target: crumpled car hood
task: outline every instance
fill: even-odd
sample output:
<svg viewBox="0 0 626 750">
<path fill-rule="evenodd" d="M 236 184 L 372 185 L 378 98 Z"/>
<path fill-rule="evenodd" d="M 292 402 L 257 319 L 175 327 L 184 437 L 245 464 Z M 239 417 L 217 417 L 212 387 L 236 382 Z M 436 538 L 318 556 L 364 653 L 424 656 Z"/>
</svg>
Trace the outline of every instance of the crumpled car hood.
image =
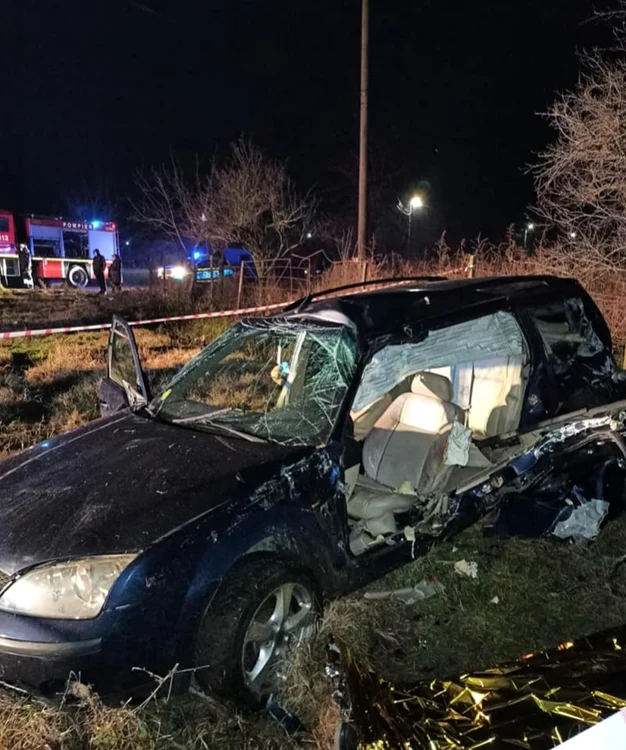
<svg viewBox="0 0 626 750">
<path fill-rule="evenodd" d="M 272 443 L 258 443 L 181 428 L 128 412 L 104 419 L 47 441 L 0 463 L 0 571 L 10 574 L 26 566 L 57 558 L 141 550 L 166 533 L 231 498 L 232 493 L 246 485 L 255 488 L 255 474 L 263 465 L 284 459 L 299 451 Z"/>
</svg>

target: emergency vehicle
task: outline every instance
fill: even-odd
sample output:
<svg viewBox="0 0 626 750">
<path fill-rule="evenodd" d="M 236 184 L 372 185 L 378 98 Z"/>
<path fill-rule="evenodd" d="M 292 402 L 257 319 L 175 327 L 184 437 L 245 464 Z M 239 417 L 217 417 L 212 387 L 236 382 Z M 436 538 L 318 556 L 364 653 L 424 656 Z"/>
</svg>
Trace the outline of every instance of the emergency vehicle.
<svg viewBox="0 0 626 750">
<path fill-rule="evenodd" d="M 95 220 L 91 222 L 70 221 L 59 217 L 53 218 L 29 215 L 19 222 L 11 212 L 0 210 L 0 279 L 6 284 L 21 282 L 19 246 L 25 243 L 31 255 L 33 280 L 46 284 L 53 281 L 63 281 L 74 287 L 85 287 L 94 276 L 92 265 L 94 250 L 98 249 L 109 267 L 115 253 L 119 253 L 119 238 L 116 224 L 112 222 L 103 222 Z"/>
</svg>

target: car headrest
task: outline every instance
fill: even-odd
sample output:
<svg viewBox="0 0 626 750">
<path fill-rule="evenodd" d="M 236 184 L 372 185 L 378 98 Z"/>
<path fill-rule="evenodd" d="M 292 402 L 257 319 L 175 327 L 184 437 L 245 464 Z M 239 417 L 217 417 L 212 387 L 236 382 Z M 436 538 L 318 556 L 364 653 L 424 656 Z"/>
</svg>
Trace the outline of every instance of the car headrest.
<svg viewBox="0 0 626 750">
<path fill-rule="evenodd" d="M 453 396 L 453 387 L 451 381 L 446 377 L 442 375 L 429 372 L 418 372 L 413 378 L 411 384 L 411 392 L 417 395 L 437 398 L 445 402 L 452 402 Z"/>
<path fill-rule="evenodd" d="M 424 433 L 436 434 L 451 426 L 455 419 L 455 411 L 453 405 L 432 397 L 414 394 L 405 394 L 399 421 L 403 425 L 414 428 Z"/>
</svg>

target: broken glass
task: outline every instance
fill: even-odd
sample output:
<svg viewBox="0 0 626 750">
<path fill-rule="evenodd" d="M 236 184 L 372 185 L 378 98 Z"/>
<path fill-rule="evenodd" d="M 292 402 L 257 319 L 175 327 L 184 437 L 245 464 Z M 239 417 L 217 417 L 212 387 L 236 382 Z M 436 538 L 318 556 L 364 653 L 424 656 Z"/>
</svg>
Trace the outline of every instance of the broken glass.
<svg viewBox="0 0 626 750">
<path fill-rule="evenodd" d="M 613 397 L 615 386 L 612 379 L 617 370 L 611 351 L 599 336 L 587 314 L 581 298 L 570 298 L 530 309 L 530 315 L 541 337 L 548 362 L 554 374 L 556 388 L 545 388 L 541 398 L 548 406 L 549 413 L 555 415 L 605 402 Z"/>
<path fill-rule="evenodd" d="M 282 321 L 274 319 L 265 321 L 245 321 L 235 326 L 191 361 L 174 379 L 151 408 L 162 419 L 198 429 L 219 425 L 285 444 L 316 445 L 327 441 L 354 371 L 358 353 L 356 340 L 351 329 L 340 325 Z"/>
<path fill-rule="evenodd" d="M 531 309 L 531 315 L 542 338 L 545 349 L 557 374 L 562 374 L 575 366 L 578 359 L 592 358 L 606 351 L 606 348 L 594 329 L 585 312 L 582 301 L 578 297 L 565 300 L 560 300 L 548 305 Z"/>
<path fill-rule="evenodd" d="M 424 341 L 388 346 L 376 353 L 366 367 L 352 409 L 358 412 L 389 391 L 407 377 L 420 371 L 462 365 L 476 361 L 483 361 L 495 357 L 520 357 L 524 352 L 522 334 L 516 320 L 510 313 L 498 312 L 494 314 L 432 331 Z"/>
</svg>

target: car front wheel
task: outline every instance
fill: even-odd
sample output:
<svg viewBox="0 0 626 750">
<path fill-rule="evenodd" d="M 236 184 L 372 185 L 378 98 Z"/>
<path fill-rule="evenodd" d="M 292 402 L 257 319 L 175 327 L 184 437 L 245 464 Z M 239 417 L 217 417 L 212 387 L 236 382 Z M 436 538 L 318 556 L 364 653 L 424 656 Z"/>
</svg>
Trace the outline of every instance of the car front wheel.
<svg viewBox="0 0 626 750">
<path fill-rule="evenodd" d="M 196 639 L 194 663 L 197 668 L 196 677 L 202 688 L 226 698 L 241 700 L 256 707 L 265 699 L 278 691 L 284 678 L 285 660 L 288 649 L 297 646 L 314 636 L 316 621 L 321 611 L 319 591 L 312 577 L 303 570 L 283 560 L 261 558 L 243 564 L 230 576 L 226 578 L 203 616 Z"/>
</svg>

